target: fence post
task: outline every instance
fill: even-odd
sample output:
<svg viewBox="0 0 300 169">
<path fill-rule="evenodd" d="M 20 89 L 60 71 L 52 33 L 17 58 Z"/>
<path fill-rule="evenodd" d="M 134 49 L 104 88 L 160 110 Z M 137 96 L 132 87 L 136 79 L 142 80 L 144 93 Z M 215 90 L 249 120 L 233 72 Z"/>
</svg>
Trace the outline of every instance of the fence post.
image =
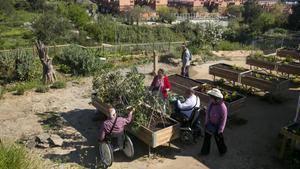
<svg viewBox="0 0 300 169">
<path fill-rule="evenodd" d="M 153 73 L 152 71 L 153 75 L 156 75 L 156 73 L 158 69 L 158 56 L 156 51 L 154 49 L 153 52 Z"/>
</svg>

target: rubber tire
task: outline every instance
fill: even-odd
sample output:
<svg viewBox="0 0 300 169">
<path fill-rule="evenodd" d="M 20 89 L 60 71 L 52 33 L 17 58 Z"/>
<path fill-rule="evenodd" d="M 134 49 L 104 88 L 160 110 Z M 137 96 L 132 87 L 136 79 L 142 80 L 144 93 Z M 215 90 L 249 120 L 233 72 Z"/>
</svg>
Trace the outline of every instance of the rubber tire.
<svg viewBox="0 0 300 169">
<path fill-rule="evenodd" d="M 100 143 L 99 144 L 99 153 L 101 161 L 102 162 L 104 166 L 110 167 L 112 164 L 114 160 L 113 153 L 111 146 L 107 143 L 106 142 L 102 142 Z"/>
<path fill-rule="evenodd" d="M 134 157 L 134 147 L 132 142 L 129 136 L 126 135 L 125 137 L 124 144 L 124 148 L 122 150 L 127 157 L 131 159 Z"/>
</svg>

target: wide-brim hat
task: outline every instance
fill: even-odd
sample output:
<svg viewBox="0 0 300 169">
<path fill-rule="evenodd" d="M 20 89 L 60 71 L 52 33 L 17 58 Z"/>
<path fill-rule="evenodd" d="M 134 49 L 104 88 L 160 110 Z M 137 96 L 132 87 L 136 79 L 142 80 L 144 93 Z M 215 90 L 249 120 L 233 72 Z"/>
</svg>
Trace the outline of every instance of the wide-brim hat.
<svg viewBox="0 0 300 169">
<path fill-rule="evenodd" d="M 213 89 L 208 91 L 207 94 L 218 98 L 223 99 L 223 95 L 219 89 L 215 88 L 213 88 Z"/>
</svg>

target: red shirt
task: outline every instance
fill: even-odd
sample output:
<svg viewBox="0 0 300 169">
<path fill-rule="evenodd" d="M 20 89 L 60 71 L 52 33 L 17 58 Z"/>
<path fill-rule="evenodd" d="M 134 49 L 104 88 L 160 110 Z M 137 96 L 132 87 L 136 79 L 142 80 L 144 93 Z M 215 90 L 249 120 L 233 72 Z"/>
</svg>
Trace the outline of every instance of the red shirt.
<svg viewBox="0 0 300 169">
<path fill-rule="evenodd" d="M 165 100 L 168 96 L 167 88 L 168 89 L 170 90 L 171 86 L 167 76 L 164 76 L 162 80 L 163 84 L 162 85 L 161 91 L 164 98 Z M 160 80 L 158 76 L 159 75 L 156 75 L 153 80 L 151 84 L 151 87 L 155 88 L 156 86 L 157 88 L 156 83 L 157 85 L 159 80 Z"/>
</svg>

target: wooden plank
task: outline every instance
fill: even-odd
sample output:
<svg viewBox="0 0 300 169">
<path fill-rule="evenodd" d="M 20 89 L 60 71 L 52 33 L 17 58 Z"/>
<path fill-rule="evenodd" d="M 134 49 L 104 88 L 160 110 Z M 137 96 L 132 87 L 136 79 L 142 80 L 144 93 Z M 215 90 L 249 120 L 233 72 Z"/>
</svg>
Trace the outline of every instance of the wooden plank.
<svg viewBox="0 0 300 169">
<path fill-rule="evenodd" d="M 280 49 L 278 50 L 277 51 L 277 56 L 282 57 L 291 57 L 295 59 L 300 60 L 300 51 L 288 49 Z"/>
<path fill-rule="evenodd" d="M 273 62 L 263 61 L 265 60 L 256 59 L 249 57 L 247 57 L 246 62 L 246 64 L 259 67 L 264 68 L 270 70 L 275 70 L 275 66 L 277 64 Z"/>
<path fill-rule="evenodd" d="M 134 131 L 130 128 L 127 129 L 127 131 L 128 131 L 142 141 L 146 144 L 152 147 L 153 147 L 153 141 L 152 143 L 153 137 L 153 132 L 148 129 L 145 127 L 141 126 L 138 130 L 137 128 L 137 131 Z"/>
<path fill-rule="evenodd" d="M 292 63 L 294 64 L 282 64 L 278 65 L 278 72 L 281 72 L 289 74 L 300 75 L 300 64 L 296 63 Z"/>
<path fill-rule="evenodd" d="M 169 142 L 179 137 L 180 131 L 180 125 L 179 123 L 174 125 L 173 125 L 166 128 L 160 130 L 153 133 L 155 138 L 156 138 L 153 146 L 154 148 L 158 146 Z"/>
</svg>

